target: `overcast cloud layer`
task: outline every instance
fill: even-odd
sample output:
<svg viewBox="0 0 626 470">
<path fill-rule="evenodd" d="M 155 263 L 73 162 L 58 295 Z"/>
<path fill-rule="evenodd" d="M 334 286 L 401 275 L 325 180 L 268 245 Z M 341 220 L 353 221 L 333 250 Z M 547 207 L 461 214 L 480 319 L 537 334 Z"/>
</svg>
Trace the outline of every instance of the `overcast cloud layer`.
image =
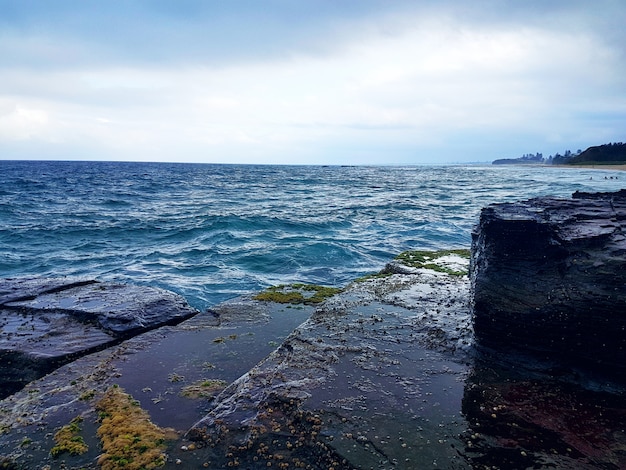
<svg viewBox="0 0 626 470">
<path fill-rule="evenodd" d="M 550 154 L 626 139 L 626 3 L 622 0 L 568 1 L 441 1 L 437 2 L 352 0 L 190 1 L 0 1 L 0 159 L 90 159 L 153 161 L 187 161 L 228 163 L 407 164 L 485 161 L 535 152 Z"/>
</svg>

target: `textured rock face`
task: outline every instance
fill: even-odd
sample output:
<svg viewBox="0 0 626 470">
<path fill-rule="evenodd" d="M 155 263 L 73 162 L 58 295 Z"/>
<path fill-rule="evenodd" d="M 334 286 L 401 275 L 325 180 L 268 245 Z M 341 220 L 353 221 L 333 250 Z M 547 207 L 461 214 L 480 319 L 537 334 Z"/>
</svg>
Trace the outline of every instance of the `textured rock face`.
<svg viewBox="0 0 626 470">
<path fill-rule="evenodd" d="M 463 446 L 458 407 L 462 396 L 462 380 L 470 357 L 471 335 L 468 299 L 469 282 L 466 276 L 453 276 L 424 269 L 414 269 L 411 274 L 396 274 L 355 283 L 315 308 L 310 318 L 299 326 L 275 351 L 223 391 L 210 405 L 208 414 L 194 425 L 186 435 L 202 448 L 195 453 L 214 465 L 222 455 L 230 455 L 240 464 L 224 463 L 215 467 L 267 468 L 276 466 L 275 455 L 280 455 L 281 468 L 333 468 L 337 469 L 384 468 L 410 469 L 431 467 L 436 460 L 442 461 L 445 468 L 469 468 L 456 450 Z M 437 448 L 431 442 L 446 443 Z"/>
<path fill-rule="evenodd" d="M 515 369 L 475 352 L 469 305 L 469 278 L 422 268 L 392 266 L 394 273 L 362 279 L 318 306 L 261 302 L 250 295 L 228 301 L 175 326 L 163 327 L 70 362 L 0 402 L 0 464 L 10 468 L 93 468 L 102 451 L 97 434 L 97 403 L 112 385 L 124 388 L 159 426 L 180 430 L 180 439 L 166 442 L 169 459 L 164 468 L 252 468 L 418 469 L 549 468 L 585 470 L 626 468 L 626 402 L 623 394 L 595 391 L 520 367 Z M 90 446 L 85 454 L 52 456 L 55 432 L 82 416 L 80 436 Z M 218 382 L 231 385 L 224 389 L 212 387 Z M 449 268 L 449 256 L 439 260 Z"/>
<path fill-rule="evenodd" d="M 171 292 L 155 288 L 103 283 L 90 280 L 47 279 L 22 278 L 0 280 L 0 396 L 5 396 L 55 368 L 75 358 L 100 349 L 147 330 L 166 324 L 176 323 L 197 313 L 183 298 Z"/>
<path fill-rule="evenodd" d="M 471 276 L 473 292 L 473 321 L 478 344 L 499 351 L 530 352 L 542 359 L 553 360 L 620 378 L 626 366 L 626 234 L 623 230 L 626 217 L 626 190 L 615 193 L 575 193 L 573 199 L 539 198 L 516 203 L 496 204 L 483 209 L 477 229 L 473 235 Z"/>
</svg>

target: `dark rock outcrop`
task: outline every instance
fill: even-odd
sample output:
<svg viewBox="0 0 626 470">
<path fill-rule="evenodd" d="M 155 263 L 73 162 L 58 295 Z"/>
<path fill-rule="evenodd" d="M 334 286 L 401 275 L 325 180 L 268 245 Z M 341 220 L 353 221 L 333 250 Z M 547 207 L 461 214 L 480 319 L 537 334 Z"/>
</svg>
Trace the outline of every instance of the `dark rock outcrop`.
<svg viewBox="0 0 626 470">
<path fill-rule="evenodd" d="M 171 292 L 156 288 L 96 282 L 91 280 L 46 279 L 23 278 L 0 280 L 0 392 L 1 398 L 21 388 L 27 383 L 76 358 L 111 345 L 145 331 L 167 324 L 175 324 L 198 313 L 182 297 Z"/>
<path fill-rule="evenodd" d="M 572 199 L 538 198 L 516 203 L 494 204 L 483 209 L 477 229 L 473 235 L 471 276 L 473 292 L 473 324 L 478 345 L 500 352 L 529 353 L 540 359 L 622 380 L 626 367 L 626 238 L 624 230 L 626 215 L 626 193 L 621 191 L 617 193 L 586 194 L 577 192 Z"/>
</svg>

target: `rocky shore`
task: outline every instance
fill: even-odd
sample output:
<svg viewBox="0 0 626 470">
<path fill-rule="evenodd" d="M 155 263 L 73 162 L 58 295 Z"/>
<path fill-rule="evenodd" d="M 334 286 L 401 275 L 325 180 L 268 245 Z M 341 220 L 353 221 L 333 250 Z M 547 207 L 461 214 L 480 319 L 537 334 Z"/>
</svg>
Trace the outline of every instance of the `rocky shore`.
<svg viewBox="0 0 626 470">
<path fill-rule="evenodd" d="M 0 403 L 0 464 L 7 468 L 230 468 L 387 469 L 391 468 L 500 469 L 550 468 L 569 469 L 618 469 L 626 466 L 624 385 L 611 372 L 604 348 L 618 348 L 614 355 L 622 354 L 620 339 L 597 316 L 610 315 L 610 325 L 621 325 L 624 283 L 606 275 L 609 269 L 619 270 L 621 255 L 621 196 L 615 194 L 560 200 L 547 198 L 485 208 L 473 239 L 471 270 L 469 250 L 403 253 L 378 274 L 355 281 L 339 291 L 300 285 L 275 287 L 262 295 L 240 297 L 198 314 L 168 292 L 148 290 L 142 308 L 130 307 L 129 298 L 141 299 L 143 288 L 33 280 L 8 281 L 0 291 L 3 314 L 2 347 L 5 355 L 16 349 L 34 365 L 38 352 L 48 351 L 55 359 L 28 376 L 19 366 L 6 373 L 5 397 Z M 588 342 L 578 351 L 569 336 Z M 101 288 L 104 296 L 78 295 Z M 79 332 L 85 340 L 64 342 Z M 586 304 L 581 297 L 587 291 L 594 301 Z M 592 332 L 592 339 L 581 337 L 583 331 Z M 596 341 L 606 333 L 602 347 Z"/>
<path fill-rule="evenodd" d="M 624 382 L 626 367 L 626 272 L 626 226 L 626 190 L 614 193 L 575 193 L 571 199 L 541 198 L 509 204 L 499 204 L 484 208 L 473 239 L 472 285 L 475 333 L 479 343 L 501 355 L 507 352 L 526 353 L 543 362 L 563 369 L 563 373 L 586 374 L 591 379 Z"/>
<path fill-rule="evenodd" d="M 190 307 L 182 297 L 165 290 L 147 287 L 100 283 L 92 280 L 83 280 L 22 278 L 0 280 L 0 378 L 0 399 L 18 390 L 28 383 L 77 358 L 114 345 L 126 339 L 164 325 L 177 323 L 199 313 Z"/>
</svg>

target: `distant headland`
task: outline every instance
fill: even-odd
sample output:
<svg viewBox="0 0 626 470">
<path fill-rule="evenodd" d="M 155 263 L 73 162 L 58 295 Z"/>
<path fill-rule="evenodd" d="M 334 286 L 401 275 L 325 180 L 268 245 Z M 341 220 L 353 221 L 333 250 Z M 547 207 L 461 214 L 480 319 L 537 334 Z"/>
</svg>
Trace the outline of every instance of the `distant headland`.
<svg viewBox="0 0 626 470">
<path fill-rule="evenodd" d="M 494 160 L 491 164 L 498 165 L 518 165 L 522 164 L 541 165 L 571 165 L 584 166 L 607 165 L 626 165 L 626 143 L 619 142 L 590 147 L 583 151 L 580 149 L 574 153 L 568 149 L 562 154 L 558 153 L 544 158 L 542 153 L 530 154 L 526 154 L 517 158 L 506 158 Z"/>
</svg>

